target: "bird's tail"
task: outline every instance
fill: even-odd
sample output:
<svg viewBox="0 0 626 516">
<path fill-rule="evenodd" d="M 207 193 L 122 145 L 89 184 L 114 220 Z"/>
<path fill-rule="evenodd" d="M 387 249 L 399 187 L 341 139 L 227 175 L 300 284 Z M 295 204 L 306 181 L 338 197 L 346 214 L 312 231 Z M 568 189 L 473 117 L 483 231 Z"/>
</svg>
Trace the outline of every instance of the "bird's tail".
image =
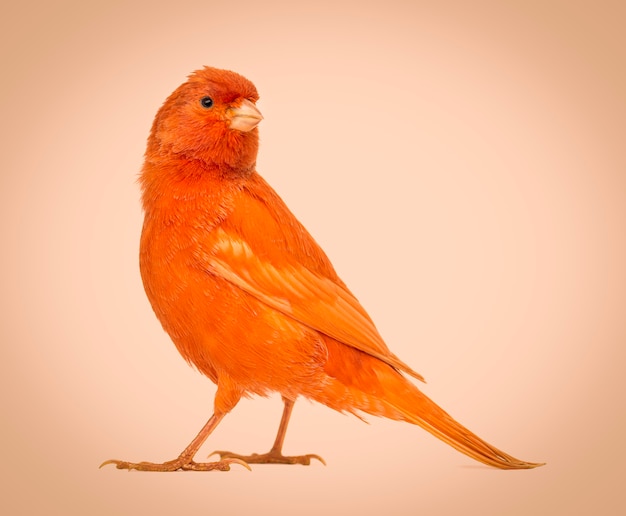
<svg viewBox="0 0 626 516">
<path fill-rule="evenodd" d="M 543 463 L 526 462 L 518 459 L 500 450 L 489 444 L 459 423 L 411 383 L 399 375 L 385 375 L 389 381 L 401 385 L 391 385 L 392 389 L 385 389 L 386 393 L 383 403 L 387 404 L 398 412 L 402 419 L 420 426 L 435 436 L 459 451 L 480 462 L 501 469 L 529 469 L 543 465 Z"/>
<path fill-rule="evenodd" d="M 530 469 L 544 464 L 522 461 L 492 446 L 455 420 L 392 366 L 368 354 L 347 346 L 331 338 L 325 338 L 328 354 L 328 358 L 324 366 L 326 377 L 323 388 L 307 393 L 309 397 L 341 412 L 350 412 L 358 416 L 359 411 L 392 419 L 406 421 L 421 427 L 462 453 L 480 462 L 501 469 Z"/>
<path fill-rule="evenodd" d="M 394 400 L 388 401 L 408 422 L 418 425 L 459 451 L 480 462 L 501 469 L 529 469 L 543 465 L 543 463 L 526 462 L 518 459 L 489 444 L 459 423 L 419 390 L 415 387 L 410 398 L 399 403 L 395 403 Z"/>
<path fill-rule="evenodd" d="M 512 456 L 489 444 L 459 423 L 403 376 L 385 364 L 384 366 L 377 368 L 378 388 L 372 390 L 364 385 L 358 386 L 360 382 L 353 377 L 351 384 L 348 388 L 351 392 L 352 406 L 371 414 L 409 422 L 421 427 L 457 450 L 482 463 L 501 469 L 532 469 L 545 463 L 526 462 Z"/>
</svg>

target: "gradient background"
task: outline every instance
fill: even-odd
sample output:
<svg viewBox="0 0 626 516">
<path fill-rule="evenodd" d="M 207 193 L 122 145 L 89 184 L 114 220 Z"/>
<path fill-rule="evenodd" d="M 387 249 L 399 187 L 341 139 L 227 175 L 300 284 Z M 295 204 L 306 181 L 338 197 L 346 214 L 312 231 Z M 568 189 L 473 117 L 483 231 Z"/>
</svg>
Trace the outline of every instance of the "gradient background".
<svg viewBox="0 0 626 516">
<path fill-rule="evenodd" d="M 0 220 L 1 230 L 2 454 L 0 511 L 5 514 L 304 514 L 475 514 L 488 515 L 623 514 L 626 419 L 624 372 L 626 325 L 626 43 L 624 2 L 525 1 L 503 2 L 318 1 L 307 4 L 284 2 L 127 2 L 21 2 L 21 8 L 2 6 L 1 156 Z M 136 179 L 152 117 L 166 96 L 192 71 L 206 64 L 233 69 L 252 79 L 261 93 L 261 150 L 257 166 L 327 251 L 341 275 L 369 311 L 392 349 L 429 380 L 424 390 L 462 422 L 499 447 L 525 460 L 548 461 L 548 466 L 532 471 L 501 472 L 476 464 L 414 426 L 370 418 L 370 426 L 305 401 L 297 404 L 286 443 L 286 453 L 320 453 L 329 466 L 235 468 L 229 473 L 148 474 L 97 468 L 105 458 L 162 461 L 176 457 L 210 416 L 215 386 L 186 366 L 156 320 L 143 293 L 136 259 L 142 216 Z M 241 402 L 201 450 L 267 451 L 273 439 L 281 411 L 280 400 L 274 398 Z"/>
</svg>

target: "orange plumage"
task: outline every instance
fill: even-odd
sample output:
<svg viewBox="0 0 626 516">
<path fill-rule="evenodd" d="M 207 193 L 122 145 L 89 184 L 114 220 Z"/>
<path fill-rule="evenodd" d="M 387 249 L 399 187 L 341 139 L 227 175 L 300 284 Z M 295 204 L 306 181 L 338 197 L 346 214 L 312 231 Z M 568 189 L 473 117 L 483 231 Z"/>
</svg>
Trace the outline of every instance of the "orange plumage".
<svg viewBox="0 0 626 516">
<path fill-rule="evenodd" d="M 161 470 L 191 469 L 195 470 L 228 469 L 231 463 L 307 463 L 317 455 L 286 457 L 280 452 L 293 403 L 302 396 L 348 413 L 362 412 L 418 424 L 458 450 L 483 463 L 505 469 L 532 468 L 540 464 L 521 461 L 489 445 L 454 420 L 406 379 L 403 373 L 421 380 L 421 376 L 390 352 L 366 312 L 337 275 L 324 252 L 254 168 L 258 147 L 258 123 L 262 117 L 254 105 L 259 96 L 253 84 L 236 73 L 207 67 L 196 72 L 167 99 L 156 116 L 148 142 L 141 180 L 145 218 L 141 240 L 140 267 L 145 289 L 155 313 L 184 358 L 218 385 L 213 415 L 195 439 L 176 460 L 162 463 L 107 461 L 122 469 Z M 269 454 L 244 456 L 222 451 L 220 462 L 195 463 L 192 456 L 223 417 L 235 406 L 242 396 L 267 394 L 280 393 L 286 405 L 275 444 Z"/>
</svg>

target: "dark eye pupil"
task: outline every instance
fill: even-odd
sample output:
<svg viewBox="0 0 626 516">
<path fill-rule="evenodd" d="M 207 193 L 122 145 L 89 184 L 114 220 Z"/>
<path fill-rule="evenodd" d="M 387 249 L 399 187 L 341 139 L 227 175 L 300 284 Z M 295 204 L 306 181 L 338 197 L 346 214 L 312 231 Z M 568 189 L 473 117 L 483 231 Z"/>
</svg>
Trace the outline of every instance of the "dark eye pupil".
<svg viewBox="0 0 626 516">
<path fill-rule="evenodd" d="M 204 108 L 208 108 L 212 107 L 213 103 L 213 99 L 211 97 L 205 96 L 207 97 L 203 97 L 200 102 L 201 104 Z"/>
</svg>

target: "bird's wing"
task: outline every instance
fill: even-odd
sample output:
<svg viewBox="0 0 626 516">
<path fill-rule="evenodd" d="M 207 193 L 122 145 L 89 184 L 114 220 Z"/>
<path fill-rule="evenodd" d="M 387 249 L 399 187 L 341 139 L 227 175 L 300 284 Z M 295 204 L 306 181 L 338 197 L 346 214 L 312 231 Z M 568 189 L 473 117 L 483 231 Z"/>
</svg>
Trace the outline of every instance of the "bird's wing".
<svg viewBox="0 0 626 516">
<path fill-rule="evenodd" d="M 213 232 L 213 249 L 203 260 L 209 271 L 235 285 L 269 306 L 313 329 L 377 358 L 395 368 L 423 381 L 422 377 L 390 352 L 368 315 L 355 297 L 339 282 L 311 270 L 299 262 L 276 265 L 268 258 L 260 258 L 242 237 L 220 228 Z"/>
</svg>

